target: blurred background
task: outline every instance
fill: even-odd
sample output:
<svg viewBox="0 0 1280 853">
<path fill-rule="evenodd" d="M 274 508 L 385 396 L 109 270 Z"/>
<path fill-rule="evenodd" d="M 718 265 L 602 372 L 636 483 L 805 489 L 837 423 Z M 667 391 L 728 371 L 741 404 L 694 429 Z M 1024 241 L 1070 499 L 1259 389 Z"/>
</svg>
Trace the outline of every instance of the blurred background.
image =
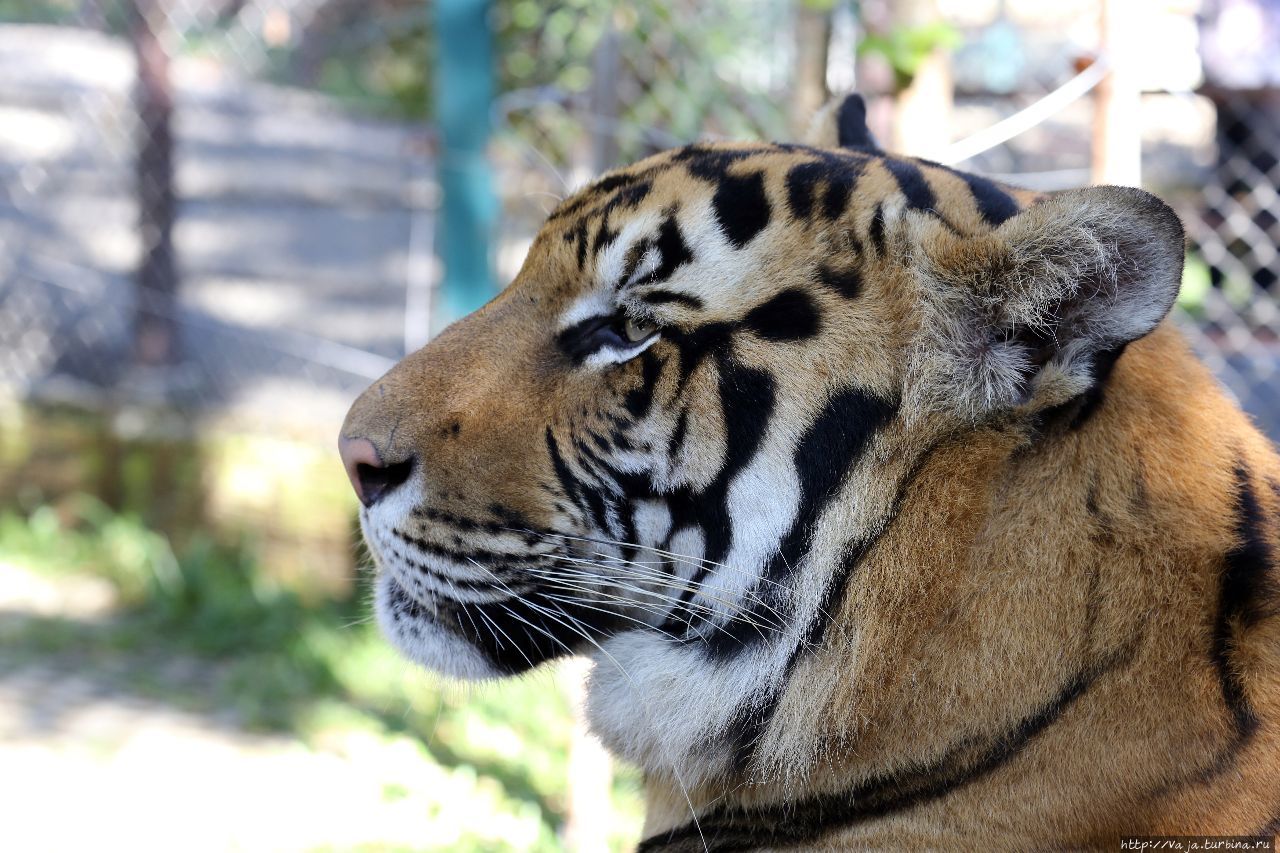
<svg viewBox="0 0 1280 853">
<path fill-rule="evenodd" d="M 631 847 L 640 833 L 640 781 L 603 755 L 573 714 L 583 672 L 573 663 L 500 686 L 452 686 L 401 663 L 369 625 L 364 557 L 333 441 L 347 405 L 363 387 L 456 316 L 482 303 L 515 273 L 542 217 L 566 194 L 606 168 L 694 139 L 795 139 L 827 94 L 856 88 L 868 96 L 871 126 L 885 146 L 1045 190 L 1105 181 L 1146 186 L 1178 208 L 1191 239 L 1177 321 L 1225 385 L 1273 438 L 1280 437 L 1280 196 L 1280 0 L 640 0 L 626 5 L 584 0 L 0 0 L 0 804 L 0 848 L 8 850 L 605 850 Z"/>
</svg>

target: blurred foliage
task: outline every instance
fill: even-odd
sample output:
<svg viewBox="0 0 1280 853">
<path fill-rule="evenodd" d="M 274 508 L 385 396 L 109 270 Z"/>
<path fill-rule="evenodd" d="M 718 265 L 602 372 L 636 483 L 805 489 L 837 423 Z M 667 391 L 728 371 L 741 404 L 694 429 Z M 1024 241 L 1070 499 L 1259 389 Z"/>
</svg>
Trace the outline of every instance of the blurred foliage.
<svg viewBox="0 0 1280 853">
<path fill-rule="evenodd" d="M 0 21 L 11 21 L 27 23 L 43 23 L 47 24 L 64 23 L 70 21 L 77 10 L 78 4 L 72 0 L 0 0 Z"/>
<path fill-rule="evenodd" d="M 431 790 L 412 790 L 396 779 L 387 779 L 381 792 L 385 801 L 417 797 L 448 844 L 424 849 L 477 850 L 511 849 L 555 850 L 566 807 L 566 762 L 572 720 L 563 694 L 548 671 L 491 687 L 458 689 L 410 668 L 386 643 L 370 623 L 363 580 L 347 597 L 308 603 L 261 568 L 251 536 L 220 540 L 196 534 L 181 548 L 134 515 L 115 513 L 94 497 L 78 494 L 27 512 L 0 512 L 0 561 L 63 580 L 86 575 L 105 579 L 116 590 L 121 610 L 101 623 L 35 616 L 0 621 L 0 640 L 7 665 L 27 659 L 49 666 L 64 658 L 77 671 L 115 672 L 121 688 L 195 712 L 224 716 L 229 710 L 247 730 L 290 731 L 314 748 L 349 743 L 354 736 L 403 741 L 441 772 Z M 633 843 L 640 815 L 638 780 L 623 771 L 614 788 L 619 816 L 617 847 Z M 190 662 L 188 677 L 166 676 L 181 659 Z"/>
<path fill-rule="evenodd" d="M 647 0 L 623 5 L 600 0 L 493 0 L 492 15 L 499 93 L 521 93 L 517 111 L 507 118 L 516 134 L 554 160 L 565 163 L 572 148 L 583 143 L 582 101 L 587 98 L 601 37 L 614 32 L 618 76 L 610 90 L 617 95 L 619 115 L 604 120 L 618 137 L 626 160 L 708 133 L 734 138 L 781 138 L 787 134 L 785 93 L 776 85 L 789 78 L 788 4 L 687 0 Z M 433 114 L 432 84 L 433 40 L 430 2 L 413 0 L 324 0 L 282 27 L 270 14 L 243 16 L 234 0 L 213 0 L 205 6 L 170 5 L 180 52 L 217 56 L 280 83 L 318 89 L 356 108 L 395 119 L 426 120 Z M 84 4 L 83 0 L 0 0 L 0 21 L 94 25 L 122 35 L 128 0 Z M 244 7 L 269 12 L 263 5 L 250 2 Z M 831 0 L 804 0 L 818 8 Z M 760 18 L 776 21 L 776 26 L 760 26 Z"/>
<path fill-rule="evenodd" d="M 915 26 L 898 26 L 881 33 L 867 33 L 858 46 L 859 57 L 873 56 L 882 58 L 892 70 L 896 89 L 902 91 L 909 87 L 922 63 L 936 52 L 951 50 L 959 46 L 962 40 L 960 33 L 954 26 L 942 21 L 937 21 Z"/>
</svg>

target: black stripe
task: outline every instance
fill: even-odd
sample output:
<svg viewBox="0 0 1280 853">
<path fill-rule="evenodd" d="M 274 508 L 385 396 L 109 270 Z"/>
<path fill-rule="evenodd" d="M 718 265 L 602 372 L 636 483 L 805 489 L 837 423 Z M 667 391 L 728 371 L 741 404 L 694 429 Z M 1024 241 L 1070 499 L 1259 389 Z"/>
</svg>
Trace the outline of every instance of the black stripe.
<svg viewBox="0 0 1280 853">
<path fill-rule="evenodd" d="M 704 541 L 704 561 L 677 600 L 667 624 L 674 627 L 682 607 L 706 578 L 711 564 L 722 562 L 731 548 L 733 531 L 728 508 L 728 491 L 733 481 L 757 454 L 773 412 L 775 401 L 775 383 L 770 373 L 736 364 L 727 358 L 721 358 L 719 389 L 726 440 L 724 460 L 714 480 L 702 491 L 682 499 L 679 493 L 665 496 L 674 518 L 682 509 L 682 527 L 693 521 L 701 528 Z M 673 520 L 672 536 L 679 531 Z"/>
<path fill-rule="evenodd" d="M 703 837 L 710 851 L 753 849 L 778 845 L 813 844 L 831 832 L 938 800 L 981 780 L 1013 759 L 1037 737 L 1057 721 L 1106 674 L 1130 662 L 1136 647 L 1136 642 L 1092 665 L 1081 669 L 1035 711 L 1008 728 L 979 740 L 966 739 L 952 747 L 942 758 L 926 766 L 880 775 L 840 793 L 816 795 L 785 803 L 754 808 L 721 807 L 700 818 L 698 826 L 691 822 L 642 842 L 637 849 L 643 853 L 703 851 Z"/>
<path fill-rule="evenodd" d="M 591 251 L 593 255 L 598 255 L 602 248 L 611 243 L 617 238 L 619 232 L 608 227 L 607 222 L 607 217 L 601 219 L 600 223 L 592 244 Z"/>
<path fill-rule="evenodd" d="M 577 195 L 561 203 L 548 217 L 548 223 L 560 220 L 578 213 L 594 203 L 600 202 L 602 196 L 607 196 L 622 188 L 630 187 L 649 178 L 657 171 L 661 171 L 664 167 L 659 166 L 637 172 L 608 175 L 585 188 Z M 638 189 L 626 198 L 633 203 L 638 203 L 652 186 L 649 179 L 650 187 L 640 192 Z"/>
<path fill-rule="evenodd" d="M 897 183 L 910 208 L 923 211 L 934 211 L 936 204 L 936 198 L 921 169 L 911 162 L 885 157 L 882 161 Z"/>
<path fill-rule="evenodd" d="M 736 621 L 709 636 L 705 645 L 706 652 L 712 659 L 724 659 L 739 654 L 764 638 L 749 622 L 770 621 L 767 608 L 782 605 L 781 594 L 792 574 L 811 547 L 817 523 L 826 508 L 839 494 L 848 475 L 876 432 L 891 420 L 897 410 L 896 405 L 881 400 L 857 388 L 849 388 L 832 396 L 798 442 L 794 455 L 799 481 L 798 507 L 795 519 L 780 541 L 778 551 L 764 569 L 764 582 L 756 585 L 752 592 L 760 602 L 748 609 L 746 621 Z M 828 616 L 820 614 L 814 619 L 823 620 Z"/>
<path fill-rule="evenodd" d="M 576 226 L 564 234 L 565 241 L 575 245 L 577 269 L 580 271 L 584 269 L 586 259 L 587 241 L 587 227 L 585 222 L 579 222 Z"/>
<path fill-rule="evenodd" d="M 701 310 L 705 307 L 703 302 L 699 297 L 685 293 L 663 289 L 647 290 L 639 297 L 647 303 L 652 305 L 677 304 L 693 310 Z"/>
<path fill-rule="evenodd" d="M 679 383 L 675 397 L 683 392 L 685 384 L 696 369 L 710 354 L 726 352 L 731 338 L 732 326 L 727 323 L 709 323 L 685 333 L 674 327 L 664 329 L 663 337 L 677 347 L 680 354 L 680 364 Z"/>
<path fill-rule="evenodd" d="M 1241 753 L 1249 744 L 1260 724 L 1231 658 L 1231 651 L 1239 639 L 1240 632 L 1275 613 L 1274 555 L 1263 530 L 1264 518 L 1246 466 L 1239 462 L 1236 469 L 1237 504 L 1236 545 L 1225 555 L 1223 572 L 1220 578 L 1219 602 L 1211 641 L 1210 658 L 1219 681 L 1221 694 L 1235 730 L 1230 739 L 1206 765 L 1165 781 L 1147 795 L 1151 800 L 1181 791 L 1190 785 L 1206 785 L 1234 768 Z"/>
<path fill-rule="evenodd" d="M 757 595 L 786 588 L 784 582 L 811 548 L 818 520 L 840 492 L 844 481 L 876 433 L 895 417 L 898 406 L 852 388 L 832 398 L 798 444 L 795 461 L 800 478 L 800 499 L 796 519 L 780 544 L 779 551 L 764 571 L 768 584 L 757 585 Z M 830 622 L 843 600 L 849 579 L 881 533 L 872 538 L 850 544 L 826 590 L 819 609 L 808 627 L 805 640 L 792 651 L 781 683 L 785 686 L 801 655 L 822 645 Z M 772 719 L 782 692 L 776 688 L 767 698 L 746 704 L 739 712 L 727 733 L 737 769 L 744 770 L 749 762 L 755 746 Z M 707 643 L 711 654 L 723 658 L 736 653 L 759 638 L 731 625 L 735 646 L 725 642 Z M 919 462 L 901 483 L 888 516 L 893 519 L 906 488 L 919 470 Z M 776 596 L 768 596 L 770 605 Z"/>
<path fill-rule="evenodd" d="M 1280 810 L 1278 810 L 1272 818 L 1257 831 L 1250 833 L 1250 835 L 1270 838 L 1274 838 L 1280 834 Z"/>
<path fill-rule="evenodd" d="M 979 211 L 985 221 L 992 226 L 998 226 L 1018 213 L 1020 208 L 1016 200 L 996 183 L 983 177 L 963 172 L 957 172 L 972 192 Z"/>
<path fill-rule="evenodd" d="M 713 211 L 720 226 L 726 237 L 735 248 L 742 249 L 768 225 L 771 214 L 771 208 L 764 186 L 764 171 L 757 171 L 742 175 L 724 175 L 719 179 L 712 201 Z"/>
<path fill-rule="evenodd" d="M 647 415 L 651 407 L 656 386 L 659 379 L 663 362 L 653 353 L 652 349 L 647 349 L 642 353 L 640 358 L 642 369 L 639 385 L 628 392 L 624 398 L 624 404 L 628 412 L 636 419 L 641 419 Z"/>
<path fill-rule="evenodd" d="M 646 283 L 656 283 L 668 280 L 680 266 L 692 262 L 694 257 L 682 235 L 674 211 L 669 211 L 661 224 L 656 240 L 653 244 L 661 254 L 661 265 L 647 278 Z"/>
<path fill-rule="evenodd" d="M 688 421 L 688 407 L 681 409 L 681 410 L 668 445 L 667 454 L 668 459 L 675 461 L 682 450 L 687 433 Z"/>
<path fill-rule="evenodd" d="M 842 163 L 829 169 L 827 176 L 827 187 L 822 206 L 822 215 L 829 220 L 834 220 L 840 217 L 846 210 L 855 185 L 863 167 L 863 161 L 854 161 L 846 163 Z"/>
<path fill-rule="evenodd" d="M 1237 493 L 1236 546 L 1226 555 L 1220 582 L 1218 609 L 1213 630 L 1210 657 L 1218 676 L 1223 699 L 1240 738 L 1247 739 L 1256 732 L 1259 721 L 1246 693 L 1240 674 L 1232 657 L 1232 653 L 1243 632 L 1274 612 L 1276 596 L 1272 575 L 1272 552 L 1266 537 L 1263 514 L 1247 467 L 1241 462 L 1236 469 Z"/>
<path fill-rule="evenodd" d="M 788 196 L 788 206 L 796 218 L 807 219 L 811 216 L 813 205 L 815 186 L 824 176 L 827 166 L 821 162 L 804 162 L 791 167 L 788 172 L 785 180 Z"/>
<path fill-rule="evenodd" d="M 704 559 L 713 563 L 721 562 L 731 547 L 732 533 L 728 510 L 728 491 L 732 482 L 757 454 L 772 416 L 775 403 L 775 381 L 770 373 L 736 364 L 726 358 L 721 362 L 719 389 L 726 440 L 725 459 L 713 483 L 702 493 L 702 497 L 714 504 L 713 517 L 720 523 L 703 525 L 706 544 Z"/>
<path fill-rule="evenodd" d="M 882 204 L 877 203 L 869 227 L 869 238 L 872 245 L 877 254 L 883 256 L 885 252 L 885 228 L 886 226 Z"/>
<path fill-rule="evenodd" d="M 820 264 L 816 270 L 819 283 L 833 290 L 844 298 L 854 299 L 861 293 L 862 281 L 859 270 L 851 267 L 843 270 L 834 269 L 824 264 Z"/>
<path fill-rule="evenodd" d="M 717 182 L 725 178 L 728 168 L 734 163 L 769 152 L 766 148 L 730 149 L 719 149 L 700 144 L 693 144 L 685 147 L 673 155 L 672 162 L 683 164 L 693 176 L 706 180 Z"/>
<path fill-rule="evenodd" d="M 822 326 L 820 313 L 811 296 L 804 290 L 792 288 L 783 291 L 749 311 L 744 318 L 745 325 L 758 336 L 767 340 L 791 342 L 805 340 L 818 334 Z"/>
<path fill-rule="evenodd" d="M 942 170 L 964 181 L 974 198 L 976 207 L 986 223 L 992 226 L 998 226 L 1021 211 L 1018 203 L 1000 184 L 985 177 L 958 170 L 948 166 L 920 158 L 920 162 L 930 167 Z"/>
<path fill-rule="evenodd" d="M 569 469 L 563 459 L 557 442 L 549 425 L 545 433 L 545 439 L 555 475 L 560 484 L 565 497 L 582 510 L 581 495 L 578 481 Z"/>
</svg>

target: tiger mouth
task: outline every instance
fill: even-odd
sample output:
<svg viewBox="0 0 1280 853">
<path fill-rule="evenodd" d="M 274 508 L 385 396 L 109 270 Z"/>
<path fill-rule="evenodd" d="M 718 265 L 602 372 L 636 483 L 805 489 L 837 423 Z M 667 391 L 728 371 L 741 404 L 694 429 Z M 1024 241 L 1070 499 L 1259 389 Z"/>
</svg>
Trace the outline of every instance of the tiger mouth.
<svg viewBox="0 0 1280 853">
<path fill-rule="evenodd" d="M 475 559 L 442 563 L 426 553 L 406 554 L 385 531 L 366 530 L 378 567 L 375 603 L 379 624 L 386 636 L 409 658 L 436 672 L 469 680 L 496 678 L 525 672 L 550 659 L 576 654 L 597 646 L 616 631 L 627 618 L 596 601 L 566 595 L 549 573 L 557 555 L 545 553 L 503 555 L 503 560 L 488 564 Z M 475 571 L 462 577 L 456 571 L 466 564 Z"/>
<path fill-rule="evenodd" d="M 430 670 L 464 680 L 487 680 L 509 674 L 496 666 L 473 644 L 438 618 L 440 614 L 417 600 L 396 579 L 392 573 L 384 570 L 378 573 L 375 589 L 375 613 L 381 631 L 407 658 Z"/>
</svg>

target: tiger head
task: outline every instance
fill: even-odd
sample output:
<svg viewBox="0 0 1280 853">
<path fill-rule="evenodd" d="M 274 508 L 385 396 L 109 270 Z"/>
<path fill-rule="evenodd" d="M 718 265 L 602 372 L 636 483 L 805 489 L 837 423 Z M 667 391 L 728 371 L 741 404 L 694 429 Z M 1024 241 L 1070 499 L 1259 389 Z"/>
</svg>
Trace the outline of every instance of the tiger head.
<svg viewBox="0 0 1280 853">
<path fill-rule="evenodd" d="M 1018 467 L 1050 445 L 1079 440 L 1105 407 L 1102 389 L 1127 347 L 1155 330 L 1175 302 L 1183 255 L 1182 227 L 1168 206 L 1141 190 L 1105 187 L 1042 195 L 874 148 L 853 98 L 830 114 L 817 147 L 781 144 L 699 144 L 665 152 L 603 177 L 558 205 L 540 230 L 517 277 L 495 299 L 398 364 L 355 402 L 342 429 L 342 454 L 362 503 L 359 520 L 378 569 L 376 607 L 380 627 L 408 657 L 444 675 L 480 680 L 520 673 L 561 655 L 589 655 L 595 663 L 587 698 L 592 727 L 612 750 L 684 788 L 723 794 L 731 781 L 812 780 L 855 753 L 907 764 L 928 759 L 927 750 L 877 733 L 876 723 L 892 712 L 909 728 L 980 717 L 1006 701 L 1015 716 L 1073 672 L 1093 672 L 1121 653 L 1123 631 L 1103 621 L 1086 649 L 1079 642 L 1084 577 L 1067 580 L 1056 557 L 977 592 L 961 571 L 979 541 L 999 570 L 1002 550 L 1020 547 L 984 523 L 1017 472 L 1022 487 L 1055 491 L 1055 477 L 1077 478 L 1071 466 Z M 966 688 L 955 667 L 1042 667 L 1002 695 Z M 1010 621 L 1042 617 L 1039 648 L 1051 665 L 1006 643 Z M 986 606 L 1008 594 L 991 624 L 974 623 L 959 596 Z M 924 688 L 951 685 L 929 712 L 902 679 Z M 974 650 L 935 664 L 939 648 Z"/>
</svg>

